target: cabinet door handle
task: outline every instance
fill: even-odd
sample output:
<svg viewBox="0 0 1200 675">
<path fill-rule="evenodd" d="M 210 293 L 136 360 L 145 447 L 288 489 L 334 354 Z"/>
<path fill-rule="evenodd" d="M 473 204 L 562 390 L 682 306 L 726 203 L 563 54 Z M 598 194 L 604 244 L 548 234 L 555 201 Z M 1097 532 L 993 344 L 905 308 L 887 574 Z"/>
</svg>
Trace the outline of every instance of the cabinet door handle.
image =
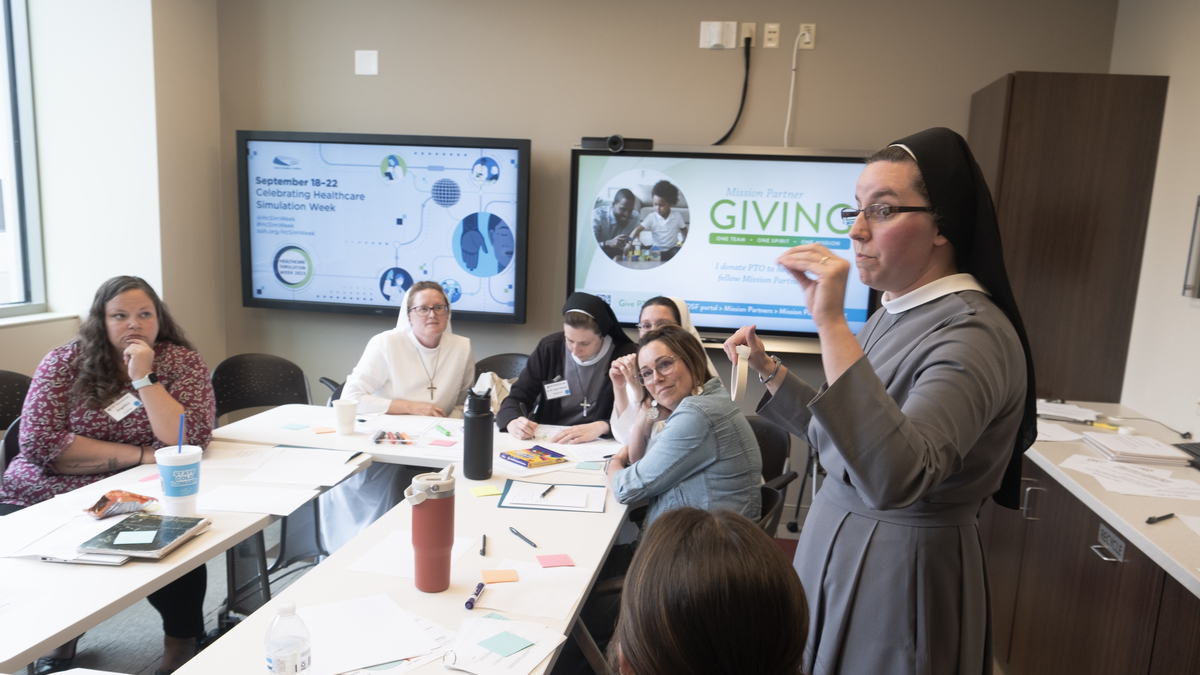
<svg viewBox="0 0 1200 675">
<path fill-rule="evenodd" d="M 1039 520 L 1038 518 L 1029 516 L 1030 502 L 1030 495 L 1032 491 L 1044 491 L 1044 488 L 1029 487 L 1025 489 L 1021 507 L 1021 513 L 1023 518 L 1027 520 Z"/>
<path fill-rule="evenodd" d="M 1109 562 L 1123 562 L 1119 559 L 1108 555 L 1103 551 L 1108 550 L 1102 545 L 1099 544 L 1090 546 L 1091 550 L 1104 561 Z"/>
</svg>

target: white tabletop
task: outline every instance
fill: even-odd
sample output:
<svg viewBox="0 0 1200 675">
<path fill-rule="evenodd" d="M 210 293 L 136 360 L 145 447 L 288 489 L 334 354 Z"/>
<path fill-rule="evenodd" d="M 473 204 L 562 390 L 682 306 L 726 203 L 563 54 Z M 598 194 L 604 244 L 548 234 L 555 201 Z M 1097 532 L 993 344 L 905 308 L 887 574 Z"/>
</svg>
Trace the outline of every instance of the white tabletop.
<svg viewBox="0 0 1200 675">
<path fill-rule="evenodd" d="M 51 563 L 28 559 L 0 558 L 0 586 L 39 589 L 38 596 L 0 613 L 0 672 L 10 672 L 27 664 L 49 651 L 88 630 L 261 530 L 275 519 L 270 515 L 219 511 L 199 513 L 212 521 L 212 527 L 157 562 L 135 559 L 120 566 Z M 50 500 L 0 518 L 0 541 L 8 528 L 17 528 L 23 520 L 46 514 L 61 515 L 62 508 Z M 123 488 L 158 471 L 155 465 L 142 465 L 82 488 L 87 490 Z M 235 482 L 251 471 L 247 469 L 201 469 L 200 496 L 221 485 Z M 208 448 L 237 448 L 240 444 L 215 441 Z M 355 459 L 360 470 L 371 464 L 371 457 L 367 455 Z"/>
<path fill-rule="evenodd" d="M 1092 457 L 1102 457 L 1083 441 L 1075 442 L 1039 442 L 1026 453 L 1028 457 L 1115 529 L 1119 535 L 1143 552 L 1194 594 L 1200 597 L 1200 535 L 1190 529 L 1177 517 L 1150 525 L 1145 522 L 1148 517 L 1168 514 L 1200 516 L 1200 501 L 1127 495 L 1106 490 L 1095 477 L 1074 470 L 1061 468 L 1059 464 L 1076 454 Z M 1169 444 L 1184 442 L 1179 436 L 1152 422 L 1141 420 L 1132 420 L 1112 423 L 1136 427 L 1136 435 L 1153 437 Z M 1077 405 L 1108 415 L 1128 417 L 1146 417 L 1131 409 L 1117 404 L 1077 402 Z M 1188 467 L 1172 469 L 1172 478 L 1200 482 L 1200 471 Z M 1098 430 L 1081 424 L 1054 421 L 1062 426 L 1079 433 Z"/>
<path fill-rule="evenodd" d="M 177 671 L 179 675 L 251 673 L 257 675 L 263 671 L 264 639 L 278 600 L 290 600 L 303 607 L 382 593 L 389 595 L 399 606 L 457 633 L 462 619 L 482 616 L 493 610 L 466 610 L 463 604 L 480 580 L 480 570 L 493 569 L 505 558 L 534 562 L 536 555 L 568 553 L 578 567 L 592 569 L 591 588 L 623 521 L 626 510 L 609 491 L 604 514 L 497 508 L 499 497 L 474 497 L 469 488 L 486 484 L 502 487 L 506 479 L 497 473 L 488 481 L 468 481 L 461 475 L 461 465 L 456 465 L 455 537 L 487 535 L 487 556 L 478 555 L 479 542 L 452 566 L 450 589 L 432 595 L 417 591 L 411 579 L 365 573 L 347 569 L 393 531 L 411 531 L 412 508 L 406 503 L 399 505 L 326 560 Z M 599 471 L 587 474 L 570 471 L 554 471 L 528 480 L 547 483 L 603 484 L 603 477 Z M 570 617 L 565 621 L 500 612 L 510 619 L 536 622 L 567 634 L 587 594 L 586 588 L 577 600 Z M 539 545 L 534 549 L 507 531 L 511 525 Z M 442 672 L 440 662 L 433 662 L 414 672 Z M 540 673 L 549 670 L 555 655 L 544 660 L 533 672 Z"/>
</svg>

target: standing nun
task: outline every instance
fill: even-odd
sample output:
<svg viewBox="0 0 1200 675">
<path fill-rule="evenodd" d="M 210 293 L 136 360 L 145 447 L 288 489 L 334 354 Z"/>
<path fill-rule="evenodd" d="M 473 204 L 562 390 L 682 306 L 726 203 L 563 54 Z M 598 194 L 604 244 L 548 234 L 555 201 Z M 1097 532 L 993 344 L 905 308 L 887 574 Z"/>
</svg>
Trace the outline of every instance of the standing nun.
<svg viewBox="0 0 1200 675">
<path fill-rule="evenodd" d="M 803 668 L 806 673 L 949 674 L 991 673 L 992 661 L 988 589 L 977 517 L 988 496 L 1014 508 L 1019 484 L 1020 457 L 1036 436 L 1034 374 L 1026 334 L 1005 272 L 996 216 L 988 188 L 965 141 L 949 129 L 933 128 L 903 139 L 871 156 L 855 190 L 859 209 L 845 211 L 860 280 L 883 293 L 883 304 L 855 338 L 845 322 L 843 306 L 849 261 L 820 245 L 794 247 L 778 259 L 798 280 L 818 328 L 826 382 L 816 390 L 766 354 L 752 326 L 742 328 L 725 343 L 731 360 L 738 344 L 750 345 L 749 365 L 768 386 L 758 413 L 811 443 L 828 475 L 807 517 L 794 562 L 809 599 L 811 621 Z"/>
</svg>

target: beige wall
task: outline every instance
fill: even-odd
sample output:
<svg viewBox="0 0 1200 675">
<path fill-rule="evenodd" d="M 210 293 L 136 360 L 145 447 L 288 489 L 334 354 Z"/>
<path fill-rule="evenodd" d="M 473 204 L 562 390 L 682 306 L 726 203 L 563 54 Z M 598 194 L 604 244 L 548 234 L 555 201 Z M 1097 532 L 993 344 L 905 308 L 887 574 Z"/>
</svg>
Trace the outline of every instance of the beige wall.
<svg viewBox="0 0 1200 675">
<path fill-rule="evenodd" d="M 1200 185 L 1200 129 L 1196 122 L 1200 104 L 1200 44 L 1195 37 L 1200 28 L 1200 5 L 1192 0 L 1165 0 L 1152 3 L 1122 0 L 1118 14 L 1111 67 L 1112 73 L 1168 75 L 1170 80 L 1124 386 L 1121 402 L 1178 429 L 1200 432 L 1200 348 L 1200 302 L 1180 295 Z M 1134 426 L 1150 424 L 1133 421 Z"/>
<path fill-rule="evenodd" d="M 456 322 L 456 331 L 472 339 L 476 358 L 505 351 L 529 351 L 543 334 L 559 329 L 559 310 L 565 297 L 569 149 L 581 136 L 617 133 L 674 144 L 709 144 L 725 133 L 736 111 L 743 65 L 740 52 L 698 50 L 700 20 L 734 20 L 783 24 L 782 49 L 754 49 L 747 109 L 730 145 L 778 145 L 782 142 L 792 44 L 801 21 L 818 23 L 817 50 L 800 53 L 792 146 L 870 149 L 927 126 L 946 125 L 966 134 L 970 94 L 1006 73 L 1018 70 L 1107 72 L 1116 0 L 992 1 L 925 0 L 918 2 L 819 0 L 803 4 L 760 0 L 731 3 L 683 1 L 578 3 L 552 0 L 487 3 L 466 0 L 418 1 L 227 0 L 219 2 L 222 228 L 224 243 L 227 352 L 266 351 L 297 361 L 314 381 L 320 374 L 342 378 L 351 370 L 369 336 L 392 326 L 392 319 L 242 308 L 238 250 L 236 166 L 232 152 L 237 129 L 493 136 L 532 138 L 530 231 L 529 320 L 523 327 Z M 353 76 L 353 50 L 379 49 L 380 76 Z M 795 356 L 788 362 L 819 377 L 818 359 Z"/>
<path fill-rule="evenodd" d="M 21 373 L 32 376 L 41 360 L 51 349 L 65 343 L 73 337 L 79 326 L 79 318 L 70 314 L 47 314 L 34 319 L 22 318 L 0 320 L 0 345 L 4 345 L 0 352 L 0 369 Z"/>
</svg>

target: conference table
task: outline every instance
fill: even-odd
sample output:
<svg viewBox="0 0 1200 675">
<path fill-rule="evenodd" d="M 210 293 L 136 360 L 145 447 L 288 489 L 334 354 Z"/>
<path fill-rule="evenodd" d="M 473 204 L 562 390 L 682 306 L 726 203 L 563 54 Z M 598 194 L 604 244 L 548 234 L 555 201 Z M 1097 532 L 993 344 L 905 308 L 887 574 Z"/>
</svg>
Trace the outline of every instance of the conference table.
<svg viewBox="0 0 1200 675">
<path fill-rule="evenodd" d="M 187 542 L 159 561 L 135 558 L 120 566 L 44 562 L 27 558 L 0 557 L 0 638 L 0 672 L 13 672 L 88 630 L 263 529 L 279 517 L 266 514 L 199 510 L 199 514 L 213 521 L 210 529 Z M 66 511 L 63 497 L 46 501 L 0 518 L 0 555 L 10 555 L 24 547 L 45 523 L 61 518 Z M 128 489 L 146 483 L 141 479 L 157 477 L 156 465 L 141 465 L 69 493 L 72 505 L 97 498 L 110 489 Z M 253 470 L 232 468 L 211 469 L 201 465 L 200 498 L 224 484 L 259 485 L 239 481 Z M 207 448 L 228 450 L 251 449 L 262 446 L 214 441 Z M 369 454 L 353 459 L 356 473 L 371 464 Z"/>
</svg>

